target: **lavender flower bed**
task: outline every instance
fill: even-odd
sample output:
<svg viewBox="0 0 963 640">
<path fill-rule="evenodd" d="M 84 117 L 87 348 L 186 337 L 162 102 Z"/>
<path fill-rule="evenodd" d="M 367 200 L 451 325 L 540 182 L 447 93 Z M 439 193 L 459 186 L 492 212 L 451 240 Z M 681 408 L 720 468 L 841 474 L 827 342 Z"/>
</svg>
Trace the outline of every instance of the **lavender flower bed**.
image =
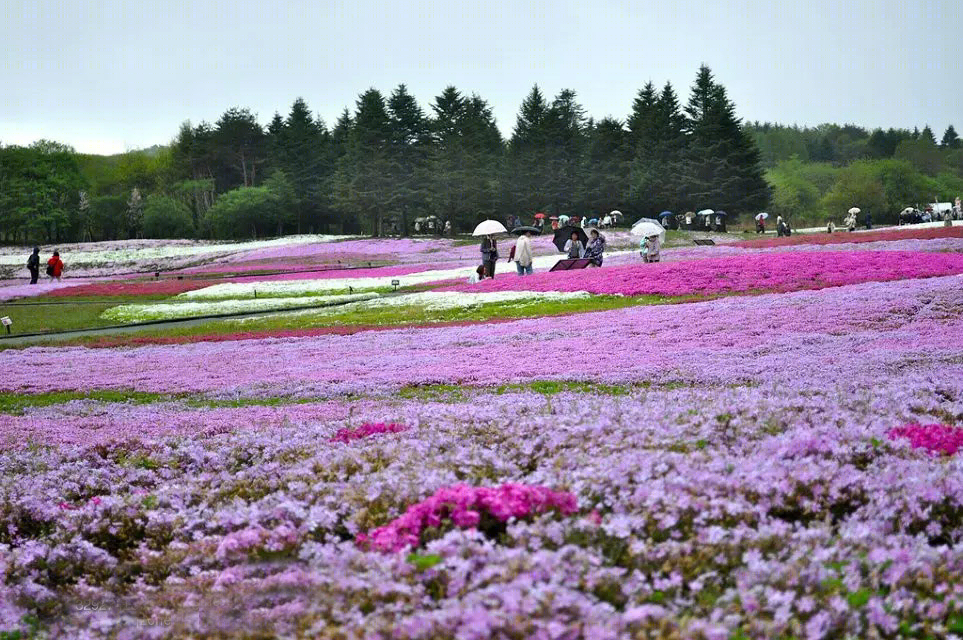
<svg viewBox="0 0 963 640">
<path fill-rule="evenodd" d="M 586 394 L 478 393 L 460 402 L 389 401 L 365 408 L 350 419 L 300 423 L 297 428 L 268 428 L 96 447 L 21 448 L 0 454 L 5 483 L 0 505 L 4 518 L 0 622 L 12 629 L 27 612 L 44 613 L 57 637 L 224 637 L 253 632 L 320 637 L 546 637 L 629 638 L 647 634 L 697 638 L 895 636 L 900 629 L 945 636 L 963 602 L 960 514 L 963 510 L 963 469 L 958 458 L 937 459 L 885 435 L 891 426 L 951 411 L 963 418 L 963 385 L 932 376 L 873 379 L 874 394 L 864 394 L 862 378 L 823 394 L 808 385 L 638 391 L 625 396 L 603 397 Z M 484 529 L 441 528 L 400 552 L 366 551 L 354 537 L 388 523 L 441 489 L 458 483 L 479 487 L 514 483 L 571 493 L 577 500 L 577 513 L 553 511 Z M 339 427 L 377 417 L 409 424 L 409 429 L 345 443 L 331 443 Z"/>
<path fill-rule="evenodd" d="M 470 326 L 357 332 L 353 334 L 124 348 L 36 348 L 0 351 L 0 632 L 10 636 L 95 639 L 274 637 L 391 640 L 518 638 L 628 640 L 643 638 L 943 638 L 963 635 L 963 439 L 963 275 L 853 284 L 831 288 Z M 30 394 L 69 390 L 88 392 L 88 398 L 51 404 Z M 140 404 L 93 399 L 104 389 L 137 390 Z"/>
<path fill-rule="evenodd" d="M 874 374 L 885 375 L 893 368 L 940 364 L 948 372 L 963 369 L 963 292 L 959 275 L 939 278 L 855 285 L 824 290 L 721 299 L 704 303 L 635 307 L 551 320 L 551 341 L 540 342 L 532 338 L 549 328 L 541 318 L 487 326 L 482 330 L 474 326 L 392 330 L 326 336 L 140 347 L 129 349 L 41 348 L 0 352 L 0 390 L 50 391 L 132 387 L 155 392 L 206 392 L 271 386 L 276 389 L 300 389 L 336 385 L 340 391 L 362 393 L 433 382 L 487 384 L 532 378 L 619 381 L 656 378 L 700 382 L 820 379 L 828 383 Z M 571 353 L 580 354 L 578 366 L 573 370 Z"/>
</svg>

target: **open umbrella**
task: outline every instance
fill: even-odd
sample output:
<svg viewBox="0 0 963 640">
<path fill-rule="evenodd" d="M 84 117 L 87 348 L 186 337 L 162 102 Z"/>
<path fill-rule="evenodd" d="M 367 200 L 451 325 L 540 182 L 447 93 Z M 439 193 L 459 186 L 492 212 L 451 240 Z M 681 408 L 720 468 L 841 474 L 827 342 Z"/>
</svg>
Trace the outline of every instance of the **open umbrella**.
<svg viewBox="0 0 963 640">
<path fill-rule="evenodd" d="M 556 216 L 552 216 L 548 219 L 553 220 L 557 220 L 560 219 Z"/>
<path fill-rule="evenodd" d="M 568 223 L 570 219 L 570 217 L 566 215 L 562 215 L 558 218 L 560 224 L 564 225 Z"/>
<path fill-rule="evenodd" d="M 618 218 L 623 217 L 623 215 L 620 211 L 616 210 L 612 210 L 609 215 L 614 218 Z"/>
<path fill-rule="evenodd" d="M 544 213 L 536 213 L 534 216 L 535 219 L 544 219 L 548 216 Z"/>
<path fill-rule="evenodd" d="M 766 212 L 762 212 L 758 214 L 755 217 L 756 220 L 764 220 L 768 218 L 769 214 Z"/>
<path fill-rule="evenodd" d="M 704 215 L 711 215 L 715 212 L 711 209 L 705 209 L 698 212 L 697 215 L 703 216 Z"/>
<path fill-rule="evenodd" d="M 646 237 L 659 236 L 660 242 L 664 244 L 666 231 L 663 226 L 653 219 L 643 218 L 634 224 L 630 231 L 631 235 Z"/>
<path fill-rule="evenodd" d="M 543 232 L 540 228 L 532 226 L 519 226 L 511 230 L 511 234 L 519 236 L 527 232 L 530 232 L 536 235 L 539 235 Z"/>
<path fill-rule="evenodd" d="M 661 219 L 661 218 L 672 217 L 673 215 L 674 214 L 670 211 L 666 210 L 660 213 L 658 217 Z"/>
<path fill-rule="evenodd" d="M 481 236 L 502 233 L 507 233 L 507 230 L 503 224 L 494 220 L 485 220 L 476 226 L 471 236 Z"/>
<path fill-rule="evenodd" d="M 567 241 L 571 239 L 572 234 L 575 233 L 578 235 L 578 239 L 583 243 L 587 243 L 588 237 L 586 233 L 581 227 L 569 226 L 564 226 L 555 231 L 554 235 L 553 242 L 559 251 L 564 251 L 564 247 Z"/>
<path fill-rule="evenodd" d="M 901 213 L 901 215 L 911 214 L 916 210 L 912 207 L 906 207 Z"/>
<path fill-rule="evenodd" d="M 848 210 L 848 213 L 854 215 L 859 213 L 862 211 L 860 209 L 856 207 L 852 207 L 852 208 Z"/>
<path fill-rule="evenodd" d="M 727 215 L 727 213 L 725 211 L 721 210 L 716 210 L 713 214 L 713 215 L 726 217 Z"/>
</svg>

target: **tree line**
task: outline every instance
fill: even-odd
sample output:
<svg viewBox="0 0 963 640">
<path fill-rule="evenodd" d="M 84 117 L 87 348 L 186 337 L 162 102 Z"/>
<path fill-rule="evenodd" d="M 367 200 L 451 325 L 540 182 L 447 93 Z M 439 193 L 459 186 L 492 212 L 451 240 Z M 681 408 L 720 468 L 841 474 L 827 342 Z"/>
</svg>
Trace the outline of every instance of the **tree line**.
<svg viewBox="0 0 963 640">
<path fill-rule="evenodd" d="M 839 220 L 849 207 L 858 206 L 880 222 L 896 222 L 899 211 L 908 206 L 921 206 L 933 202 L 950 202 L 963 194 L 963 145 L 953 125 L 948 126 L 939 141 L 930 127 L 907 129 L 868 130 L 851 124 L 841 126 L 828 124 L 811 128 L 792 127 L 758 122 L 745 125 L 759 148 L 767 179 L 773 189 L 772 209 L 800 220 L 823 223 L 828 219 Z"/>
<path fill-rule="evenodd" d="M 710 207 L 738 215 L 771 207 L 791 215 L 822 215 L 834 201 L 827 194 L 842 180 L 835 199 L 866 195 L 850 186 L 867 180 L 842 176 L 840 168 L 874 159 L 907 164 L 921 175 L 935 147 L 940 170 L 956 171 L 951 156 L 955 133 L 937 146 L 931 132 L 865 131 L 851 125 L 807 129 L 741 122 L 726 91 L 707 67 L 701 67 L 684 106 L 670 83 L 658 88 L 650 82 L 638 92 L 627 119 L 589 117 L 571 89 L 549 98 L 536 85 L 522 102 L 510 138 L 503 140 L 486 99 L 448 87 L 424 109 L 403 84 L 387 95 L 370 88 L 330 126 L 313 114 L 304 99 L 296 99 L 285 117 L 277 112 L 265 127 L 249 109 L 230 107 L 215 123 L 184 123 L 170 145 L 113 156 L 78 154 L 67 146 L 43 140 L 28 147 L 0 146 L 0 233 L 4 242 L 50 242 L 151 237 L 243 238 L 307 232 L 384 234 L 390 229 L 410 232 L 415 218 L 433 215 L 463 232 L 483 218 L 529 217 L 539 210 L 552 214 L 598 215 L 617 208 L 631 218 Z M 908 190 L 930 188 L 931 184 L 914 184 Z"/>
</svg>

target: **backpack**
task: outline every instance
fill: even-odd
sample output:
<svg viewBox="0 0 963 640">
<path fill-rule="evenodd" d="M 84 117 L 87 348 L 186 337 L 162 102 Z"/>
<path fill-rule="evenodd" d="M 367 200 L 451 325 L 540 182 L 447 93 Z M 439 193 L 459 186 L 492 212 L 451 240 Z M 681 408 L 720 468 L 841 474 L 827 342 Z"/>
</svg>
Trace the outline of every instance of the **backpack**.
<svg viewBox="0 0 963 640">
<path fill-rule="evenodd" d="M 54 268 L 53 265 L 48 264 L 46 268 L 46 274 L 49 276 L 53 276 L 54 272 Z"/>
</svg>

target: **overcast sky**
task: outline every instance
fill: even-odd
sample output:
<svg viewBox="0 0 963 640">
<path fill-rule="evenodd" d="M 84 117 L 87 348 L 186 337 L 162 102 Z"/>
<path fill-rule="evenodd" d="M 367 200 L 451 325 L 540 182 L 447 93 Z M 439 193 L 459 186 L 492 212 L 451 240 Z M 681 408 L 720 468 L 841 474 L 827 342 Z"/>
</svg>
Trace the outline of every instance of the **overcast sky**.
<svg viewBox="0 0 963 640">
<path fill-rule="evenodd" d="M 213 121 L 229 106 L 247 106 L 266 124 L 276 110 L 284 114 L 299 95 L 330 124 L 368 86 L 387 92 L 403 81 L 425 107 L 449 84 L 489 100 L 503 133 L 510 134 L 520 102 L 535 82 L 550 96 L 572 87 L 591 116 L 624 118 L 638 89 L 649 79 L 658 85 L 671 80 L 684 102 L 699 65 L 705 62 L 727 88 L 741 118 L 804 125 L 851 122 L 871 128 L 931 125 L 938 139 L 949 122 L 963 130 L 963 11 L 958 0 L 764 0 L 720 0 L 629 2 L 547 0 L 494 2 L 341 0 L 328 2 L 164 1 L 0 0 L 0 143 L 25 144 L 41 137 L 63 141 L 84 152 L 111 153 L 170 142 L 182 120 Z"/>
</svg>

